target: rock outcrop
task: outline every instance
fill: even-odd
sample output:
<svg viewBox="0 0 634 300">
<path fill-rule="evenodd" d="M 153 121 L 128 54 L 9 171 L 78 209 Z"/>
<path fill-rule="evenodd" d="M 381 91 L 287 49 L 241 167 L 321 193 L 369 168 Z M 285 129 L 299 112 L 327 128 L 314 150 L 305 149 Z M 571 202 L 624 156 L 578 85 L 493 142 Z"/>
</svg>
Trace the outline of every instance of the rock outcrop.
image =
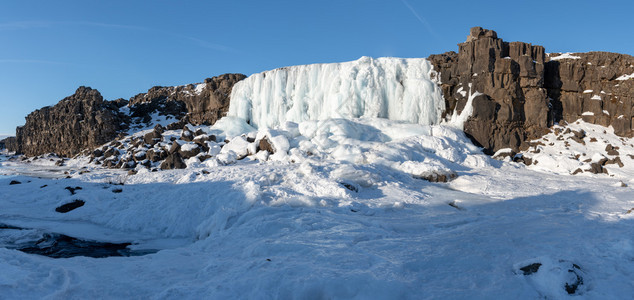
<svg viewBox="0 0 634 300">
<path fill-rule="evenodd" d="M 573 122 L 581 118 L 587 122 L 604 126 L 612 126 L 617 135 L 633 137 L 634 99 L 634 57 L 627 55 L 603 52 L 588 52 L 562 55 L 558 53 L 550 54 L 550 60 L 546 64 L 546 79 L 544 84 L 552 101 L 555 121 Z"/>
<path fill-rule="evenodd" d="M 529 140 L 542 136 L 554 124 L 561 121 L 572 122 L 582 117 L 587 122 L 614 127 L 616 133 L 622 136 L 632 136 L 634 87 L 634 67 L 634 57 L 615 53 L 594 52 L 561 56 L 557 54 L 546 55 L 544 47 L 521 42 L 506 42 L 499 38 L 495 31 L 474 27 L 464 43 L 459 44 L 459 53 L 449 52 L 428 57 L 439 74 L 447 109 L 445 114 L 460 113 L 467 103 L 470 94 L 478 92 L 483 94 L 472 99 L 473 112 L 464 125 L 464 131 L 475 143 L 481 145 L 489 155 L 502 148 L 510 148 L 514 151 L 527 148 Z"/>
<path fill-rule="evenodd" d="M 465 43 L 459 44 L 459 53 L 451 52 L 428 57 L 439 74 L 448 114 L 461 112 L 467 103 L 470 94 L 483 93 L 472 100 L 473 112 L 464 125 L 464 131 L 473 141 L 480 145 L 490 154 L 501 148 L 511 148 L 516 150 L 523 146 L 528 138 L 539 136 L 545 132 L 549 124 L 549 107 L 547 91 L 544 87 L 545 52 L 543 47 L 520 42 L 507 43 L 498 38 L 496 32 L 478 27 L 473 27 Z"/>
<path fill-rule="evenodd" d="M 19 145 L 17 142 L 17 138 L 15 137 L 8 137 L 0 141 L 0 149 L 5 149 L 10 152 L 15 152 L 18 150 L 19 146 Z"/>
<path fill-rule="evenodd" d="M 25 125 L 16 129 L 16 138 L 17 146 L 11 150 L 22 153 L 28 156 L 33 156 L 45 153 L 55 153 L 65 156 L 72 156 L 87 148 L 94 148 L 114 139 L 121 130 L 125 129 L 125 116 L 119 113 L 119 107 L 126 104 L 126 102 L 116 101 L 104 101 L 100 93 L 96 90 L 83 86 L 78 88 L 74 94 L 62 100 L 53 107 L 45 107 L 35 111 L 27 116 Z"/>
<path fill-rule="evenodd" d="M 192 84 L 182 86 L 164 87 L 157 86 L 152 88 L 146 93 L 138 94 L 130 99 L 130 106 L 134 106 L 146 104 L 154 104 L 163 101 L 175 107 L 181 106 L 183 108 L 172 110 L 170 113 L 174 115 L 181 113 L 187 115 L 187 121 L 193 124 L 202 125 L 200 124 L 211 125 L 226 114 L 229 106 L 229 98 L 233 85 L 247 76 L 240 74 L 224 74 L 212 78 L 208 78 L 202 83 L 196 85 Z"/>
<path fill-rule="evenodd" d="M 203 84 L 169 87 L 153 87 L 146 93 L 134 96 L 129 101 L 121 99 L 106 102 L 97 90 L 82 86 L 72 95 L 62 100 L 53 107 L 45 107 L 35 111 L 27 116 L 25 125 L 17 128 L 15 139 L 4 141 L 8 150 L 33 156 L 49 153 L 54 153 L 64 156 L 72 156 L 86 149 L 93 149 L 113 140 L 121 133 L 137 123 L 148 123 L 153 113 L 170 117 L 177 121 L 174 126 L 180 129 L 187 122 L 195 124 L 212 124 L 227 113 L 229 105 L 229 95 L 234 84 L 247 76 L 240 74 L 226 74 L 206 79 Z M 150 141 L 165 130 L 160 127 L 161 131 L 147 137 Z M 123 113 L 121 107 L 129 105 L 129 112 Z"/>
</svg>

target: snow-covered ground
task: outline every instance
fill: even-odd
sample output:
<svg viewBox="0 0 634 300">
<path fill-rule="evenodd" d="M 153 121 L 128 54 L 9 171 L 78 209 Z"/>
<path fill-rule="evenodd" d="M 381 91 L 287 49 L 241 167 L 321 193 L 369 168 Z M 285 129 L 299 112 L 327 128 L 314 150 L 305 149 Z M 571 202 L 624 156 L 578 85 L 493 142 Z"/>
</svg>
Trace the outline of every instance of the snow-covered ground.
<svg viewBox="0 0 634 300">
<path fill-rule="evenodd" d="M 30 163 L 3 161 L 1 171 L 12 176 L 0 178 L 0 224 L 45 230 L 91 240 L 134 243 L 133 248 L 161 250 L 144 256 L 96 258 L 80 257 L 54 259 L 0 247 L 0 297 L 13 298 L 228 298 L 409 298 L 416 299 L 567 298 L 566 284 L 578 286 L 574 294 L 593 299 L 629 298 L 634 287 L 634 243 L 631 229 L 634 224 L 632 179 L 601 174 L 578 175 L 556 174 L 515 163 L 494 160 L 480 153 L 457 129 L 441 126 L 420 126 L 381 142 L 357 138 L 339 145 L 358 144 L 367 159 L 356 161 L 335 151 L 291 163 L 291 158 L 276 160 L 243 159 L 227 165 L 191 165 L 188 169 L 152 172 L 142 169 L 134 176 L 118 170 L 102 170 L 79 159 L 66 162 L 66 174 L 48 172 L 58 179 L 18 175 L 29 170 L 46 173 L 53 168 L 51 160 L 41 159 Z M 435 167 L 452 169 L 458 177 L 448 183 L 432 183 L 415 177 L 417 172 Z M 366 124 L 365 133 L 380 128 L 385 132 L 405 124 L 376 120 L 339 121 L 350 127 Z M 77 199 L 85 200 L 85 205 L 62 215 L 54 208 Z M 0 228 L 0 244 L 10 244 L 23 236 Z M 66 187 L 82 187 L 72 195 Z M 389 150 L 402 160 L 390 159 Z"/>
</svg>

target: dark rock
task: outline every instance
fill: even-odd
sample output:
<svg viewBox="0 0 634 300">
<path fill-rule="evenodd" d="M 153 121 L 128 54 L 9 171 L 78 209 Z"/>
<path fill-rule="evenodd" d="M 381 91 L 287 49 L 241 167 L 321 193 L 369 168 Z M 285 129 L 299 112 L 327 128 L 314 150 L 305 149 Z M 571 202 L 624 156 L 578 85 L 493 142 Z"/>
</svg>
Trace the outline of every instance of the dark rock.
<svg viewBox="0 0 634 300">
<path fill-rule="evenodd" d="M 118 188 L 117 189 L 113 189 L 112 192 L 115 193 L 121 193 L 122 191 L 122 189 Z"/>
<path fill-rule="evenodd" d="M 209 147 L 206 142 L 210 141 L 210 137 L 208 135 L 204 134 L 196 136 L 193 140 L 194 142 L 201 147 L 203 152 L 205 152 L 209 151 Z"/>
<path fill-rule="evenodd" d="M 183 127 L 184 126 L 189 123 L 187 116 L 183 117 L 179 120 L 179 121 L 168 124 L 167 127 L 168 130 L 173 130 L 182 129 Z"/>
<path fill-rule="evenodd" d="M 160 168 L 165 170 L 166 169 L 182 169 L 186 168 L 186 164 L 183 161 L 179 153 L 177 152 L 173 152 L 175 153 L 172 153 L 161 163 Z"/>
<path fill-rule="evenodd" d="M 522 163 L 528 166 L 532 165 L 532 159 L 529 157 L 527 157 L 522 154 L 515 154 L 517 155 L 513 156 L 513 161 L 518 163 Z"/>
<path fill-rule="evenodd" d="M 143 141 L 145 144 L 154 145 L 162 140 L 162 133 L 166 130 L 159 124 L 154 127 L 153 131 L 149 132 L 150 133 L 145 134 Z"/>
<path fill-rule="evenodd" d="M 182 147 L 181 147 L 178 153 L 180 154 L 180 155 L 183 159 L 187 159 L 195 156 L 201 152 L 201 150 L 199 147 L 191 148 L 190 150 L 186 151 L 183 150 Z"/>
<path fill-rule="evenodd" d="M 114 155 L 118 156 L 119 152 L 116 148 L 109 148 L 103 153 L 104 158 L 108 158 Z"/>
<path fill-rule="evenodd" d="M 615 147 L 610 144 L 608 144 L 605 149 L 608 155 L 616 156 L 620 154 L 619 153 Z"/>
<path fill-rule="evenodd" d="M 503 152 L 497 153 L 492 157 L 499 160 L 505 160 L 503 159 L 507 157 L 511 158 L 512 161 L 516 154 L 514 151 L 505 151 Z"/>
<path fill-rule="evenodd" d="M 14 185 L 21 184 L 21 182 L 16 180 L 12 180 L 9 184 L 10 185 Z"/>
<path fill-rule="evenodd" d="M 16 137 L 8 137 L 0 141 L 0 149 L 4 148 L 5 149 L 10 152 L 15 152 L 19 153 L 21 152 L 21 148 Z"/>
<path fill-rule="evenodd" d="M 171 102 L 178 102 L 183 104 L 187 113 L 187 121 L 199 125 L 203 124 L 210 125 L 214 123 L 219 119 L 226 114 L 229 106 L 229 96 L 235 83 L 247 77 L 241 74 L 225 74 L 215 77 L 206 79 L 202 89 L 198 89 L 198 93 L 195 85 L 190 85 L 171 87 L 152 87 L 147 93 L 136 95 L 130 99 L 130 106 L 142 103 L 151 103 L 160 100 L 165 100 L 168 105 Z M 171 130 L 183 128 L 181 126 L 174 128 L 167 128 Z"/>
<path fill-rule="evenodd" d="M 358 192 L 359 190 L 359 188 L 354 184 L 345 182 L 341 182 L 343 183 L 339 183 L 347 189 L 354 192 Z"/>
<path fill-rule="evenodd" d="M 596 163 L 592 163 L 591 165 L 590 163 L 590 169 L 587 171 L 594 174 L 598 174 L 603 172 L 603 168 L 600 164 Z"/>
<path fill-rule="evenodd" d="M 76 187 L 72 187 L 68 186 L 64 188 L 69 191 L 72 194 L 70 195 L 75 195 L 76 192 L 74 191 L 79 190 L 83 189 L 82 188 L 78 186 Z"/>
<path fill-rule="evenodd" d="M 148 160 L 152 162 L 156 162 L 160 161 L 164 159 L 168 156 L 167 152 L 162 150 L 157 150 L 151 149 L 146 152 L 146 156 Z"/>
<path fill-rule="evenodd" d="M 456 174 L 452 172 L 442 172 L 438 173 L 433 173 L 417 175 L 413 176 L 414 178 L 421 179 L 431 182 L 437 183 L 438 182 L 442 182 L 444 183 L 449 181 L 457 177 L 457 174 Z"/>
<path fill-rule="evenodd" d="M 263 137 L 259 142 L 258 144 L 257 151 L 263 151 L 261 150 L 267 151 L 271 154 L 275 154 L 275 150 L 271 143 L 267 137 Z"/>
<path fill-rule="evenodd" d="M 459 44 L 459 53 L 452 52 L 428 57 L 441 76 L 441 86 L 445 99 L 448 114 L 461 112 L 465 105 L 470 91 L 483 93 L 473 99 L 473 115 L 464 123 L 464 131 L 475 143 L 485 148 L 485 152 L 491 154 L 502 148 L 510 148 L 516 152 L 527 147 L 527 140 L 541 136 L 548 130 L 548 96 L 543 88 L 545 55 L 543 47 L 519 42 L 508 43 L 498 38 L 494 31 L 474 27 L 465 43 Z M 466 96 L 461 95 L 464 90 Z"/>
<path fill-rule="evenodd" d="M 616 157 L 608 160 L 607 160 L 605 164 L 617 164 L 621 169 L 624 165 L 619 156 Z"/>
<path fill-rule="evenodd" d="M 194 136 L 193 132 L 189 129 L 187 125 L 185 125 L 182 130 L 181 136 L 181 140 L 189 142 L 193 141 Z"/>
<path fill-rule="evenodd" d="M 543 264 L 539 263 L 534 263 L 520 268 L 521 271 L 523 271 L 523 275 L 530 275 L 537 272 L 541 266 Z"/>
<path fill-rule="evenodd" d="M 99 149 L 95 149 L 92 153 L 92 157 L 100 157 L 104 155 L 103 151 Z"/>
<path fill-rule="evenodd" d="M 593 112 L 595 117 L 587 121 L 605 126 L 612 125 L 619 136 L 633 136 L 634 80 L 615 81 L 618 76 L 634 73 L 634 57 L 620 54 L 597 52 L 575 54 L 579 59 L 550 60 L 546 55 L 543 47 L 520 42 L 503 42 L 494 31 L 473 27 L 465 43 L 459 44 L 459 53 L 451 52 L 430 56 L 429 59 L 440 76 L 441 87 L 446 103 L 445 114 L 460 113 L 466 104 L 470 85 L 473 90 L 484 94 L 473 98 L 473 115 L 464 123 L 464 131 L 476 144 L 482 146 L 487 154 L 491 154 L 502 148 L 510 148 L 517 152 L 528 147 L 527 141 L 540 137 L 548 131 L 548 127 L 560 121 L 573 122 L 581 118 L 584 111 Z M 583 144 L 585 135 L 574 134 L 573 140 Z M 590 99 L 594 96 L 600 96 L 603 100 Z M 582 93 L 586 90 L 593 90 L 593 93 Z"/>
<path fill-rule="evenodd" d="M 133 159 L 138 162 L 141 161 L 145 160 L 147 157 L 147 152 L 141 151 L 134 153 Z"/>
<path fill-rule="evenodd" d="M 82 200 L 74 200 L 74 201 L 62 205 L 56 208 L 55 211 L 61 213 L 66 213 L 84 205 L 86 203 Z"/>
<path fill-rule="evenodd" d="M 170 148 L 169 151 L 170 154 L 177 153 L 180 149 L 180 144 L 177 142 L 173 142 L 173 143 Z"/>
<path fill-rule="evenodd" d="M 97 90 L 82 86 L 78 88 L 74 94 L 62 100 L 53 107 L 45 107 L 35 111 L 27 116 L 25 125 L 16 129 L 17 152 L 32 156 L 53 152 L 68 157 L 75 155 L 87 148 L 93 149 L 115 138 L 121 130 L 125 129 L 125 116 L 119 114 L 117 103 L 105 101 Z"/>
</svg>

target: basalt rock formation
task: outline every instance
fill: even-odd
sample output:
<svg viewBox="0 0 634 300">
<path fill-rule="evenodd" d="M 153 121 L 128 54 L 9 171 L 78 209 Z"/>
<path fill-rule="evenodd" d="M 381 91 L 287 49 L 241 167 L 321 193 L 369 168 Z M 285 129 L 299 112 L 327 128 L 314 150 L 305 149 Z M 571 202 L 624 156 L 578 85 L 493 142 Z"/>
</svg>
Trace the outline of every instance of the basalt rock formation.
<svg viewBox="0 0 634 300">
<path fill-rule="evenodd" d="M 144 104 L 155 104 L 163 100 L 170 105 L 175 106 L 171 114 L 175 115 L 181 113 L 187 115 L 187 121 L 193 124 L 201 125 L 202 124 L 209 125 L 214 123 L 223 116 L 227 112 L 229 105 L 229 98 L 233 85 L 247 76 L 240 74 L 226 74 L 211 78 L 207 78 L 204 82 L 197 85 L 191 84 L 182 86 L 164 87 L 157 86 L 152 88 L 146 93 L 138 94 L 130 99 L 130 106 L 136 106 Z M 176 108 L 182 105 L 182 108 Z"/>
<path fill-rule="evenodd" d="M 93 149 L 111 141 L 136 123 L 149 122 L 153 113 L 168 116 L 176 121 L 173 127 L 180 129 L 184 123 L 203 124 L 213 124 L 227 112 L 229 105 L 229 95 L 234 84 L 247 76 L 240 74 L 226 74 L 206 79 L 202 84 L 171 87 L 153 87 L 148 92 L 134 96 L 129 101 L 121 99 L 106 102 L 97 90 L 82 86 L 73 94 L 52 107 L 45 107 L 35 111 L 27 116 L 25 125 L 17 128 L 15 140 L 8 140 L 5 144 L 8 150 L 33 156 L 49 153 L 54 153 L 64 156 L 73 156 L 86 149 Z M 130 108 L 125 114 L 121 108 L 126 105 Z"/>
<path fill-rule="evenodd" d="M 570 58 L 560 59 L 555 58 L 560 54 L 551 54 L 552 59 L 546 63 L 546 76 L 544 84 L 552 101 L 555 121 L 572 122 L 581 118 L 587 122 L 604 126 L 612 126 L 617 135 L 630 137 L 634 134 L 633 130 L 634 106 L 634 74 L 634 60 L 632 56 L 614 53 L 600 52 L 590 52 L 562 56 Z"/>
<path fill-rule="evenodd" d="M 430 60 L 439 74 L 448 114 L 462 112 L 471 94 L 482 93 L 472 98 L 473 112 L 464 125 L 464 132 L 490 155 L 499 149 L 508 148 L 517 151 L 528 147 L 528 141 L 541 136 L 554 124 L 561 121 L 572 122 L 582 118 L 588 122 L 606 126 L 611 125 L 615 128 L 615 133 L 624 136 L 632 136 L 632 125 L 634 89 L 634 80 L 623 80 L 629 74 L 634 74 L 634 57 L 615 53 L 595 52 L 561 56 L 557 54 L 546 55 L 544 47 L 521 42 L 506 42 L 499 38 L 495 31 L 474 27 L 464 43 L 459 44 L 459 51 L 429 56 Z"/>
<path fill-rule="evenodd" d="M 502 148 L 510 148 L 517 149 L 524 145 L 528 138 L 543 135 L 549 124 L 549 105 L 547 91 L 544 87 L 545 52 L 543 47 L 520 42 L 507 43 L 498 38 L 496 32 L 478 27 L 473 27 L 465 43 L 459 44 L 459 53 L 452 52 L 430 56 L 430 60 L 440 75 L 441 85 L 446 102 L 447 113 L 460 112 L 464 109 L 470 95 L 478 92 L 482 94 L 472 99 L 473 113 L 464 125 L 464 132 L 490 153 Z"/>
<path fill-rule="evenodd" d="M 96 90 L 83 86 L 78 88 L 74 94 L 62 100 L 53 107 L 45 107 L 35 111 L 27 116 L 25 125 L 16 129 L 17 148 L 11 150 L 31 156 L 52 152 L 65 156 L 71 156 L 86 148 L 94 148 L 115 138 L 118 132 L 125 129 L 125 117 L 119 113 L 119 107 L 125 105 L 127 102 L 113 101 L 104 101 L 100 93 Z"/>
<path fill-rule="evenodd" d="M 6 150 L 10 152 L 14 152 L 19 148 L 16 137 L 8 137 L 0 141 L 0 149 L 8 149 Z"/>
</svg>

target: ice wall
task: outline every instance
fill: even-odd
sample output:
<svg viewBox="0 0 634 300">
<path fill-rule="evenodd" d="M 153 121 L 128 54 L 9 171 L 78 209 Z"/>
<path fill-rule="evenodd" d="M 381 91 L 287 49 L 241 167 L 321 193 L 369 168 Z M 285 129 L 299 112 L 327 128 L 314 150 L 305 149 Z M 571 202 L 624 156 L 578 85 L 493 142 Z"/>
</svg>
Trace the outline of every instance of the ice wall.
<svg viewBox="0 0 634 300">
<path fill-rule="evenodd" d="M 430 63 L 424 58 L 405 59 L 399 58 L 377 58 L 363 57 L 355 61 L 339 63 L 303 65 L 281 68 L 252 75 L 238 83 L 233 87 L 228 115 L 244 119 L 254 127 L 273 127 L 288 121 L 296 122 L 334 118 L 376 117 L 422 124 L 432 124 L 439 123 L 445 106 L 440 87 L 429 77 L 433 71 Z"/>
</svg>

